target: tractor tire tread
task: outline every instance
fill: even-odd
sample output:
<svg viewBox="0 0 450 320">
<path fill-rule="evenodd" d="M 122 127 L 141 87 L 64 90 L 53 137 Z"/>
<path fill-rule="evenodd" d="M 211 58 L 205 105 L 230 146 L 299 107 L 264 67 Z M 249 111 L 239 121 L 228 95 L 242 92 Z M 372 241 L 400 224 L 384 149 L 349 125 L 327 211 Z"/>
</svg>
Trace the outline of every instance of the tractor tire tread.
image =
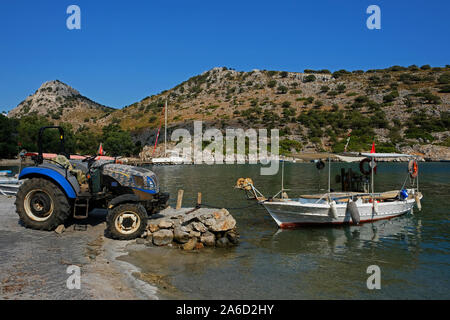
<svg viewBox="0 0 450 320">
<path fill-rule="evenodd" d="M 70 214 L 71 206 L 64 192 L 56 185 L 52 181 L 42 178 L 32 178 L 24 181 L 24 182 L 20 187 L 17 194 L 15 203 L 16 207 L 16 212 L 24 226 L 31 229 L 51 231 L 66 221 Z M 24 201 L 27 194 L 34 189 L 42 189 L 47 191 L 54 203 L 54 211 L 49 219 L 41 222 L 32 220 L 26 213 L 24 207 Z"/>
</svg>

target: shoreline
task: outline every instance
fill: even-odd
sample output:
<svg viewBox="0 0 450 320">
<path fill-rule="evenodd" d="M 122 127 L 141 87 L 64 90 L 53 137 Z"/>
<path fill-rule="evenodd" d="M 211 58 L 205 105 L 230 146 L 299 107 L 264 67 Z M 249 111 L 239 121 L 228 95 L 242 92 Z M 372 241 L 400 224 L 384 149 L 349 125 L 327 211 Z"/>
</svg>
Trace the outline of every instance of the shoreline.
<svg viewBox="0 0 450 320">
<path fill-rule="evenodd" d="M 87 231 L 74 230 L 73 221 L 68 222 L 63 233 L 27 229 L 19 223 L 14 204 L 14 197 L 0 196 L 0 255 L 5 258 L 0 260 L 0 300 L 29 299 L 64 299 L 69 300 L 102 299 L 113 300 L 160 299 L 159 287 L 138 279 L 135 275 L 141 272 L 139 268 L 121 258 L 127 256 L 129 251 L 128 247 L 136 241 L 120 241 L 109 239 L 104 236 L 105 223 L 104 214 L 100 211 L 93 213 L 87 221 Z M 81 284 L 80 289 L 72 290 L 67 288 L 68 273 L 67 268 L 72 265 L 80 267 Z"/>
<path fill-rule="evenodd" d="M 20 160 L 16 159 L 0 159 L 0 167 L 15 166 L 20 166 Z M 143 165 L 168 166 L 179 165 L 198 165 L 193 163 L 185 164 L 184 163 L 180 164 L 151 164 L 146 162 L 144 163 L 130 163 L 130 165 L 134 165 L 138 166 Z M 421 162 L 442 163 L 450 162 L 450 159 L 437 159 L 439 160 L 433 159 L 434 160 L 428 159 L 424 159 L 422 158 Z M 400 159 L 395 158 L 391 159 L 380 159 L 376 161 L 381 162 L 407 163 L 409 161 L 404 161 Z M 291 160 L 279 160 L 289 163 L 310 163 L 310 160 L 306 160 L 296 159 L 295 162 Z M 333 162 L 342 162 L 340 161 L 330 160 Z M 232 165 L 239 165 L 236 163 L 232 163 Z M 247 162 L 243 164 L 251 164 Z M 203 165 L 203 163 L 199 165 Z M 222 163 L 225 165 L 226 163 Z"/>
</svg>

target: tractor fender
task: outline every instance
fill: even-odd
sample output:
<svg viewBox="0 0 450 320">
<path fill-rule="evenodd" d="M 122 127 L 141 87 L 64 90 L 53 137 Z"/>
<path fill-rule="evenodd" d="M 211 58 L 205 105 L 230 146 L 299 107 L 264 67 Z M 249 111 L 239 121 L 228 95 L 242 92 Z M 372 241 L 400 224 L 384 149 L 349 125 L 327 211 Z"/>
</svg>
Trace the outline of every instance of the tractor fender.
<svg viewBox="0 0 450 320">
<path fill-rule="evenodd" d="M 73 199 L 77 198 L 75 191 L 73 187 L 63 175 L 56 171 L 51 169 L 38 167 L 27 167 L 22 169 L 19 175 L 19 180 L 37 177 L 43 177 L 47 178 L 51 180 L 60 187 L 64 191 L 68 198 Z"/>
<path fill-rule="evenodd" d="M 117 206 L 117 205 L 125 203 L 135 203 L 140 202 L 140 200 L 138 196 L 134 194 L 123 194 L 111 200 L 108 205 L 108 209 L 110 210 Z"/>
</svg>

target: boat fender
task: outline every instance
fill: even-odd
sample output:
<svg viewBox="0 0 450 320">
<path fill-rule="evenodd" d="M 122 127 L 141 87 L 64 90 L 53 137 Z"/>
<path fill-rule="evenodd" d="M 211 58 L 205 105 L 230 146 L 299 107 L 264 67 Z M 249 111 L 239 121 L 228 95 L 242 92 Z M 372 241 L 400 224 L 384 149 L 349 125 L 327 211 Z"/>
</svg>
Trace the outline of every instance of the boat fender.
<svg viewBox="0 0 450 320">
<path fill-rule="evenodd" d="M 374 200 L 373 203 L 373 208 L 374 214 L 378 214 L 378 201 Z"/>
<path fill-rule="evenodd" d="M 336 203 L 334 200 L 330 203 L 330 214 L 332 218 L 337 219 L 338 217 Z"/>
<path fill-rule="evenodd" d="M 415 199 L 418 210 L 421 211 L 422 208 L 421 203 L 420 197 L 420 193 L 416 193 L 415 195 Z"/>
<path fill-rule="evenodd" d="M 321 160 L 317 160 L 316 162 L 315 160 L 316 166 L 316 167 L 318 170 L 322 170 L 325 166 L 325 163 Z"/>
<path fill-rule="evenodd" d="M 347 212 L 349 212 L 353 223 L 358 224 L 359 224 L 360 220 L 360 216 L 359 211 L 355 202 L 351 200 L 349 200 L 347 204 Z"/>
<path fill-rule="evenodd" d="M 408 171 L 410 175 L 411 178 L 416 178 L 418 175 L 418 164 L 416 160 L 410 160 L 408 164 Z"/>
<path fill-rule="evenodd" d="M 403 200 L 407 200 L 408 196 L 409 196 L 407 191 L 408 190 L 405 189 L 401 190 L 400 194 L 398 195 L 400 195 L 400 199 Z"/>
<path fill-rule="evenodd" d="M 362 160 L 361 160 L 359 165 L 360 171 L 362 174 L 367 176 L 371 174 L 371 160 L 370 158 L 366 158 Z M 375 175 L 377 171 L 377 164 L 375 159 L 374 161 L 374 168 L 373 168 Z M 367 164 L 368 162 L 369 166 L 366 171 L 364 166 L 366 162 Z"/>
</svg>

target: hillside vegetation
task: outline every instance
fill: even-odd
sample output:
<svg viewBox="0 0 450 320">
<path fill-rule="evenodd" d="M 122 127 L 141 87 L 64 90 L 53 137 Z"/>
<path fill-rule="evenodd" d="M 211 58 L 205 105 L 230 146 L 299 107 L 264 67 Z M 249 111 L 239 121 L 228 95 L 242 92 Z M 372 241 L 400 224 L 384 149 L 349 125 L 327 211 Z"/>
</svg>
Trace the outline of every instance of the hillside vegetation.
<svg viewBox="0 0 450 320">
<path fill-rule="evenodd" d="M 332 73 L 327 70 L 307 70 L 303 73 L 280 71 L 254 70 L 247 73 L 225 68 L 214 68 L 157 95 L 147 97 L 129 106 L 116 110 L 101 106 L 78 94 L 69 96 L 69 101 L 77 101 L 76 106 L 68 107 L 65 98 L 58 99 L 58 94 L 50 102 L 42 96 L 36 101 L 37 96 L 28 98 L 10 113 L 9 117 L 22 117 L 32 114 L 45 116 L 49 121 L 70 123 L 77 132 L 101 132 L 102 127 L 116 125 L 132 136 L 137 150 L 141 146 L 154 143 L 156 132 L 161 120 L 164 101 L 168 101 L 169 107 L 168 120 L 171 128 L 192 127 L 192 120 L 203 120 L 207 126 L 223 129 L 228 127 L 280 129 L 282 153 L 288 154 L 299 151 L 342 151 L 348 135 L 351 130 L 350 151 L 370 150 L 371 141 L 376 140 L 377 151 L 423 152 L 437 148 L 448 150 L 450 144 L 450 66 L 433 68 L 427 65 L 419 67 L 413 65 L 408 67 L 394 66 L 386 69 L 362 71 L 352 71 L 340 70 Z"/>
</svg>

